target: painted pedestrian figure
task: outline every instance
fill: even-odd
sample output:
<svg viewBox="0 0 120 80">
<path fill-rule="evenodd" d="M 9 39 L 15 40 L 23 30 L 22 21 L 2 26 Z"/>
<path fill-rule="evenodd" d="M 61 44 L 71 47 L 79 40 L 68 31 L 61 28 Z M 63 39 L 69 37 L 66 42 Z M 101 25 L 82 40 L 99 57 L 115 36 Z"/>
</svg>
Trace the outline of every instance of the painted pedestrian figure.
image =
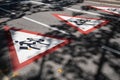
<svg viewBox="0 0 120 80">
<path fill-rule="evenodd" d="M 28 50 L 29 49 L 33 49 L 40 50 L 41 47 L 46 46 L 46 47 L 50 45 L 49 43 L 45 43 L 45 40 L 43 39 L 38 39 L 30 38 L 25 39 L 27 40 L 21 41 L 15 41 L 15 43 L 18 43 L 20 47 L 18 48 L 21 49 Z"/>
<path fill-rule="evenodd" d="M 73 22 L 77 25 L 82 25 L 86 23 L 86 22 L 90 22 L 90 20 L 81 19 L 77 19 L 71 18 L 73 19 L 68 19 L 68 21 Z"/>
</svg>

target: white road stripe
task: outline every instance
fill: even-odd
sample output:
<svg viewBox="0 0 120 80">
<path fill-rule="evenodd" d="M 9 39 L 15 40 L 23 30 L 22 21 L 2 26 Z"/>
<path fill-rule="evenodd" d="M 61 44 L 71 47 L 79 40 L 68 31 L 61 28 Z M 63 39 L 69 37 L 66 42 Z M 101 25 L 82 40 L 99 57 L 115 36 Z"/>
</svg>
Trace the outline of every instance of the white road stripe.
<svg viewBox="0 0 120 80">
<path fill-rule="evenodd" d="M 89 1 L 85 1 L 87 2 L 99 4 L 101 4 L 113 6 L 120 6 L 120 5 L 116 4 L 113 4 L 100 2 Z"/>
<path fill-rule="evenodd" d="M 26 4 L 30 3 L 38 5 L 45 5 L 50 6 L 52 4 L 42 3 L 44 2 L 32 1 L 21 1 L 21 4 Z"/>
<path fill-rule="evenodd" d="M 113 49 L 109 47 L 103 45 L 102 48 L 115 53 L 118 54 L 120 54 L 120 51 Z"/>
<path fill-rule="evenodd" d="M 65 34 L 69 34 L 65 32 L 65 31 L 57 29 L 58 28 L 53 28 L 48 25 L 38 21 L 32 19 L 27 17 L 24 17 L 22 18 L 30 21 L 41 25 L 45 27 L 49 28 L 53 30 L 56 30 Z"/>
<path fill-rule="evenodd" d="M 0 6 L 7 5 L 9 5 L 14 4 L 19 2 L 11 2 L 9 3 L 1 4 Z"/>
<path fill-rule="evenodd" d="M 97 13 L 85 11 L 76 9 L 63 7 L 66 9 L 71 11 L 84 13 L 97 16 L 101 16 L 103 17 L 105 16 L 104 15 Z M 108 18 L 116 19 L 120 21 L 120 19 L 117 17 L 108 16 L 106 15 L 105 17 L 110 17 Z"/>
<path fill-rule="evenodd" d="M 42 2 L 34 1 L 30 1 L 31 3 L 39 5 L 46 5 L 50 6 L 51 4 L 44 3 Z"/>
<path fill-rule="evenodd" d="M 98 16 L 103 16 L 100 14 L 91 12 L 85 11 L 78 9 L 80 10 L 71 8 L 64 7 L 64 9 L 66 9 L 72 11 L 78 12 L 85 13 Z"/>
<path fill-rule="evenodd" d="M 4 9 L 0 7 L 0 10 L 2 10 L 8 13 L 11 13 L 11 11 Z"/>
<path fill-rule="evenodd" d="M 57 29 L 58 28 L 53 28 L 48 25 L 37 21 L 29 18 L 27 17 L 22 17 L 25 19 L 33 22 L 44 26 L 45 27 L 49 28 L 53 30 L 56 30 L 65 34 L 69 34 L 65 32 L 65 31 Z M 0 7 L 0 9 L 8 13 L 12 14 L 12 12 L 8 10 L 4 9 Z M 13 13 L 14 13 L 14 12 L 13 11 Z"/>
</svg>

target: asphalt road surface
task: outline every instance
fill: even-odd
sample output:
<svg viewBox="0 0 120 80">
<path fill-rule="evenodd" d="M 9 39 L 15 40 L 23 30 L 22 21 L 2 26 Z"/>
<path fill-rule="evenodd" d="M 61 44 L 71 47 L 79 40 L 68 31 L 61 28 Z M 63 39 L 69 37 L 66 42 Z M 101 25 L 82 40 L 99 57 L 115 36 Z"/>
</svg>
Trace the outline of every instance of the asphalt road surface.
<svg viewBox="0 0 120 80">
<path fill-rule="evenodd" d="M 105 16 L 101 16 L 101 14 L 108 14 L 108 13 L 100 11 L 91 11 L 93 10 L 85 11 L 80 8 L 80 7 L 84 5 L 105 6 L 110 6 L 110 5 L 99 3 L 95 3 L 97 4 L 87 1 L 83 2 L 85 3 L 80 3 L 73 5 L 69 7 L 64 7 L 64 11 L 48 11 L 33 13 L 30 15 L 26 15 L 20 18 L 16 19 L 10 19 L 12 20 L 6 21 L 10 18 L 1 18 L 0 21 L 1 22 L 7 21 L 7 23 L 6 23 L 8 26 L 27 30 L 55 36 L 57 36 L 71 39 L 74 41 L 69 44 L 57 50 L 52 53 L 47 55 L 28 65 L 16 71 L 17 74 L 26 80 L 120 80 L 120 55 L 118 54 L 120 49 L 120 35 L 119 22 L 120 17 L 116 17 L 116 19 L 111 20 L 111 22 L 104 26 L 97 29 L 90 33 L 86 35 L 85 35 L 81 33 L 69 26 L 67 26 L 53 15 L 54 14 L 62 14 L 72 16 L 73 11 L 74 12 L 79 12 L 82 14 L 79 16 L 83 16 L 91 18 L 104 18 L 108 19 L 109 18 Z M 3 45 L 0 45 L 1 51 L 2 56 L 1 59 L 7 61 L 7 66 L 11 66 L 9 52 L 6 40 L 7 37 L 5 35 L 3 29 L 1 29 L 1 34 L 0 43 Z M 110 46 L 113 50 L 111 51 L 104 49 L 101 48 L 101 45 L 105 45 Z M 11 69 L 8 74 L 5 74 L 9 77 L 14 73 Z M 62 73 L 58 72 L 59 67 L 60 69 L 61 67 L 62 71 Z M 118 50 L 118 53 L 115 53 L 114 50 Z M 0 66 L 1 66 L 5 64 L 0 64 Z"/>
</svg>

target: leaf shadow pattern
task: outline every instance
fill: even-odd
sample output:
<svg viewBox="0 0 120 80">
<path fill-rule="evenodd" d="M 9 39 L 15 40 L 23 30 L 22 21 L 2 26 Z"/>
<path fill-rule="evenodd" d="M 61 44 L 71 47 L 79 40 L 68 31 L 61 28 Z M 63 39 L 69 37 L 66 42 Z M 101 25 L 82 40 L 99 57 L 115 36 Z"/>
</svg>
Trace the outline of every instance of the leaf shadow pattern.
<svg viewBox="0 0 120 80">
<path fill-rule="evenodd" d="M 114 49 L 119 50 L 120 48 L 119 42 L 116 42 L 115 40 L 120 38 L 119 33 L 120 35 L 120 30 L 119 25 L 120 27 L 120 21 L 113 19 L 110 18 L 111 22 L 109 23 L 109 27 L 107 26 L 109 29 L 110 30 L 106 30 L 102 28 L 101 28 L 96 32 L 91 32 L 90 34 L 86 35 L 81 34 L 78 36 L 73 35 L 73 33 L 76 33 L 76 30 L 63 23 L 62 25 L 52 25 L 50 26 L 55 27 L 61 30 L 64 30 L 70 34 L 63 34 L 57 31 L 53 31 L 45 34 L 49 35 L 58 36 L 64 38 L 72 39 L 73 41 L 73 42 L 56 51 L 49 55 L 45 56 L 44 57 L 39 67 L 41 68 L 37 76 L 28 78 L 27 80 L 62 80 L 60 79 L 67 80 L 116 80 L 114 79 L 118 80 L 120 79 L 119 74 L 120 76 L 120 65 L 116 63 L 120 63 L 119 55 L 112 52 L 107 51 L 102 49 L 101 46 L 104 45 L 108 46 Z M 5 54 L 7 50 L 6 50 L 4 46 L 7 46 L 6 42 L 5 35 L 1 33 L 3 33 L 3 30 L 0 30 L 1 34 L 0 35 L 4 37 L 0 37 L 0 52 L 2 52 L 0 55 L 1 58 L 0 67 L 2 70 L 11 63 L 6 63 L 5 67 L 2 66 L 9 60 L 3 60 L 9 58 L 4 57 Z M 63 73 L 59 74 L 56 70 L 56 67 L 60 68 L 59 67 L 63 69 Z M 101 18 L 108 19 L 107 15 L 103 16 L 105 17 L 101 17 Z M 110 68 L 111 72 L 108 72 L 111 74 L 108 74 L 107 69 Z M 116 75 L 117 76 L 113 76 L 114 72 Z M 106 64 L 108 64 L 108 66 L 103 66 Z M 37 65 L 37 62 L 36 63 Z"/>
<path fill-rule="evenodd" d="M 9 42 L 8 33 L 9 35 L 8 31 L 4 30 L 3 26 L 7 25 L 2 23 L 1 27 L 0 28 L 0 37 L 1 35 L 0 40 L 0 45 L 1 43 L 0 48 L 0 53 L 1 51 L 0 56 L 0 77 L 1 75 L 0 80 L 3 80 L 1 79 L 5 76 L 9 76 L 13 71 L 12 61 L 11 63 L 12 59 L 10 55 L 10 51 L 12 51 L 13 49 L 10 50 L 9 47 L 14 45 L 10 43 L 12 42 Z M 14 33 L 11 34 L 14 36 Z M 19 29 L 17 30 L 22 30 L 20 29 Z"/>
<path fill-rule="evenodd" d="M 110 51 L 102 49 L 101 46 L 105 45 L 111 48 L 119 51 L 119 46 L 120 48 L 119 42 L 117 42 L 117 39 L 119 39 L 120 30 L 119 25 L 120 25 L 119 20 L 117 20 L 111 19 L 111 21 L 108 25 L 107 28 L 109 28 L 107 31 L 105 28 L 101 28 L 97 31 L 96 32 L 92 32 L 89 34 L 85 35 L 81 34 L 79 37 L 71 34 L 75 33 L 73 32 L 72 31 L 70 35 L 65 35 L 56 31 L 51 32 L 47 33 L 47 35 L 51 35 L 68 38 L 73 40 L 73 42 L 64 47 L 57 51 L 47 56 L 44 67 L 43 66 L 42 73 L 43 79 L 41 80 L 61 80 L 59 79 L 68 80 L 114 80 L 114 79 L 118 80 L 120 79 L 119 74 L 120 76 L 119 70 L 120 72 L 120 65 L 118 64 L 120 60 L 120 55 Z M 61 66 L 63 69 L 63 73 L 59 75 L 61 76 L 56 76 L 57 73 L 56 72 L 53 68 L 57 66 Z M 69 31 L 68 26 L 68 28 L 62 27 L 59 24 L 58 28 L 61 29 Z M 51 66 L 50 72 L 49 70 L 46 66 Z M 101 18 L 107 19 L 105 16 Z M 107 72 L 107 70 L 110 70 L 110 72 Z M 116 76 L 115 76 L 111 74 L 116 74 Z M 52 25 L 55 26 L 57 25 Z M 107 67 L 106 65 L 107 63 Z M 52 64 L 49 64 L 50 63 Z"/>
<path fill-rule="evenodd" d="M 1 43 L 0 48 L 0 53 L 1 51 L 0 56 L 0 71 L 4 73 L 4 74 L 8 74 L 11 70 L 11 67 L 9 61 L 10 60 L 7 50 L 8 52 L 8 48 L 5 46 L 9 46 L 6 44 L 8 43 L 7 40 L 5 33 L 5 32 L 1 27 L 0 32 L 0 37 L 1 35 L 0 40 L 0 45 Z"/>
</svg>

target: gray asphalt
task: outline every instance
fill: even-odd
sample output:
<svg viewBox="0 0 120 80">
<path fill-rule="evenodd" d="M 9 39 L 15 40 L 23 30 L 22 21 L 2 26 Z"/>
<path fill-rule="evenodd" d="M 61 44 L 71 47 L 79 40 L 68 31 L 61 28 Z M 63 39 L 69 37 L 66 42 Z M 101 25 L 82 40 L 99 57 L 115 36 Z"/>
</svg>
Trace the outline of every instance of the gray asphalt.
<svg viewBox="0 0 120 80">
<path fill-rule="evenodd" d="M 41 80 L 93 80 L 95 79 L 93 78 L 97 73 L 97 69 L 100 67 L 97 65 L 100 61 L 99 60 L 101 56 L 101 53 L 99 52 L 98 51 L 97 55 L 89 55 L 93 53 L 89 51 L 87 52 L 85 52 L 86 56 L 88 56 L 93 57 L 89 59 L 85 57 L 76 56 L 76 57 L 71 56 L 71 54 L 66 54 L 69 53 L 71 48 L 64 47 L 51 54 L 47 55 L 43 58 L 41 58 L 36 62 L 34 62 L 17 71 L 21 76 L 27 79 L 27 78 L 31 78 L 37 75 L 41 76 Z M 40 12 L 24 16 L 30 18 L 39 22 L 41 22 L 50 26 L 53 25 L 61 25 L 62 23 L 55 17 L 51 14 L 60 14 L 71 15 L 72 17 L 72 13 L 73 11 L 66 10 L 64 11 L 54 11 Z M 54 30 L 51 29 L 39 24 L 33 22 L 25 19 L 23 18 L 19 18 L 7 22 L 7 25 L 11 26 L 9 27 L 14 27 L 29 30 L 35 32 L 39 32 L 44 34 L 46 33 L 50 33 L 54 31 Z M 120 73 L 117 73 L 112 67 L 111 69 L 110 63 L 106 62 L 105 63 L 101 71 L 103 76 L 108 76 L 104 78 L 106 79 L 100 79 L 103 80 L 120 80 Z M 67 73 L 66 72 L 69 67 L 67 66 L 66 65 L 67 61 L 68 63 L 71 58 L 74 63 L 71 62 L 72 65 L 77 65 L 78 73 L 77 72 L 77 71 L 73 69 L 73 72 Z M 79 10 L 82 5 L 89 5 L 102 6 L 100 5 L 102 4 L 97 4 L 91 3 L 86 1 L 86 2 L 79 4 L 74 5 L 69 8 L 77 9 Z M 84 48 L 87 48 L 85 47 L 80 47 L 76 44 L 82 44 L 78 41 L 74 43 L 69 44 L 73 47 L 75 47 L 71 45 L 75 45 L 78 46 L 78 50 L 77 47 L 75 50 L 77 54 L 77 49 L 79 54 L 80 54 L 79 49 L 84 51 Z M 120 60 L 118 57 L 117 59 L 113 56 L 109 56 L 112 57 L 110 60 L 115 65 L 119 66 Z M 106 25 L 92 32 L 98 33 L 97 32 L 101 29 L 109 31 L 109 28 L 112 26 L 110 25 Z M 49 60 L 50 56 L 52 58 L 62 58 L 60 62 L 62 63 L 60 64 L 56 63 L 52 60 Z M 95 18 L 100 18 L 99 16 L 87 14 L 80 15 L 83 16 Z M 70 34 L 76 35 L 74 36 L 80 37 L 82 34 L 78 32 L 73 32 Z M 111 42 L 117 42 L 118 44 L 120 43 L 120 39 L 111 39 Z M 63 69 L 63 73 L 58 73 L 57 70 L 58 68 L 62 68 Z M 53 75 L 49 74 L 50 73 L 46 72 L 52 69 Z M 86 77 L 86 78 L 79 77 L 80 75 L 80 73 Z M 91 11 L 91 12 L 95 13 L 93 12 L 99 13 L 99 11 Z M 4 21 L 6 19 L 1 19 L 1 21 Z M 9 51 L 7 50 L 6 54 L 8 53 L 9 55 Z M 45 58 L 45 62 L 42 62 L 44 58 Z M 74 54 L 75 54 L 73 50 L 71 53 Z M 61 33 L 61 35 L 66 35 L 63 33 Z M 53 77 L 57 78 L 55 79 L 51 78 Z M 42 71 L 40 75 L 40 73 L 41 69 Z M 74 74 L 75 71 L 77 75 Z M 73 78 L 76 76 L 76 79 Z M 103 6 L 107 6 L 105 5 L 103 5 L 102 3 Z M 65 48 L 67 51 L 64 50 Z M 109 58 L 108 54 L 107 57 Z M 64 28 L 63 31 L 65 31 Z M 82 69 L 82 71 L 79 70 Z M 103 13 L 102 11 L 101 13 Z M 119 68 L 118 70 L 120 70 Z M 36 80 L 38 80 L 37 78 Z M 69 37 L 69 34 L 68 35 Z M 45 67 L 42 67 L 43 66 Z M 87 78 L 88 76 L 88 79 Z"/>
</svg>

